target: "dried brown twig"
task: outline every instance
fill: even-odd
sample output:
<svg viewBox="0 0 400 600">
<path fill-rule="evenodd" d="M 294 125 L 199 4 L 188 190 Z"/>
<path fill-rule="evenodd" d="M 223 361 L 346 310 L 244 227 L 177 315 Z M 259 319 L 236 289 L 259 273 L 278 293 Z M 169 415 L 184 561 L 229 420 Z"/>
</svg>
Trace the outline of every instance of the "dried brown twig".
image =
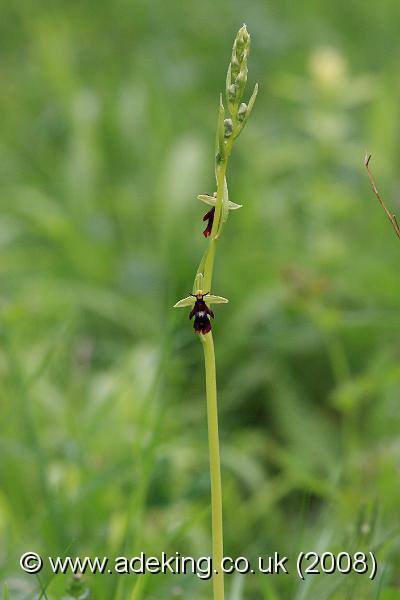
<svg viewBox="0 0 400 600">
<path fill-rule="evenodd" d="M 364 162 L 372 187 L 372 189 L 380 204 L 387 216 L 398 238 L 400 239 L 400 228 L 395 215 L 389 212 L 386 206 L 377 189 L 371 172 L 369 166 L 370 161 L 371 157 L 371 154 L 366 154 Z"/>
</svg>

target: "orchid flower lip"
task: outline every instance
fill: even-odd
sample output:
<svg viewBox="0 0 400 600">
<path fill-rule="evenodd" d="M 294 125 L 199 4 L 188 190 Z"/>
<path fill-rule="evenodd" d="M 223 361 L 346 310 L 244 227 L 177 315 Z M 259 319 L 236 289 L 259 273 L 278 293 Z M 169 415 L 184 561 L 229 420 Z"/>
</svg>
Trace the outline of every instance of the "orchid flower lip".
<svg viewBox="0 0 400 600">
<path fill-rule="evenodd" d="M 203 232 L 203 234 L 206 238 L 210 236 L 211 234 L 214 221 L 215 209 L 215 207 L 213 207 L 204 215 L 203 220 L 204 221 L 208 220 L 208 224 Z"/>
</svg>

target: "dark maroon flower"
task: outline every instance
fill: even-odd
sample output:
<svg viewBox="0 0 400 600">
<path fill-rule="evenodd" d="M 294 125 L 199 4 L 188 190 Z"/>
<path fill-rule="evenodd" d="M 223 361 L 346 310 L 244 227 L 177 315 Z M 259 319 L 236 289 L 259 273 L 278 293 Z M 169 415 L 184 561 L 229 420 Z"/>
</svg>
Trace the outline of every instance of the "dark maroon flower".
<svg viewBox="0 0 400 600">
<path fill-rule="evenodd" d="M 203 234 L 206 238 L 210 236 L 211 234 L 214 218 L 215 211 L 215 207 L 212 207 L 210 211 L 205 214 L 203 218 L 203 221 L 207 221 L 208 219 L 208 223 L 206 228 L 203 232 Z"/>
<path fill-rule="evenodd" d="M 210 316 L 214 319 L 214 313 L 207 305 L 203 298 L 207 295 L 202 293 L 201 291 L 198 291 L 195 296 L 196 300 L 194 306 L 189 315 L 189 319 L 195 317 L 194 322 L 194 327 L 195 333 L 202 334 L 204 335 L 210 331 L 211 331 L 211 323 L 209 317 Z"/>
</svg>

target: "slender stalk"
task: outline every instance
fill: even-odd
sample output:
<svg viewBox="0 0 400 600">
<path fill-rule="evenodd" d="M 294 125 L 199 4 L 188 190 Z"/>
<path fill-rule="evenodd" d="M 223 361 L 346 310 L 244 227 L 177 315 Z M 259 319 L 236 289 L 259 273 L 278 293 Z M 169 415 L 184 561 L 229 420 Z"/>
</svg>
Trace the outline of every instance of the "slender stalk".
<svg viewBox="0 0 400 600">
<path fill-rule="evenodd" d="M 224 574 L 221 568 L 223 556 L 223 517 L 221 471 L 219 441 L 218 412 L 215 352 L 212 331 L 205 335 L 200 335 L 203 347 L 205 364 L 208 432 L 210 472 L 212 523 L 212 534 L 213 588 L 214 600 L 224 600 Z M 222 210 L 224 188 L 227 166 L 233 142 L 229 141 L 225 148 L 225 158 L 216 168 L 217 195 L 214 221 L 211 233 L 209 245 L 204 264 L 204 285 L 207 290 L 211 290 L 215 255 Z"/>
<path fill-rule="evenodd" d="M 218 415 L 215 358 L 213 339 L 208 315 L 215 317 L 204 302 L 219 304 L 228 302 L 225 298 L 211 294 L 216 245 L 228 216 L 230 210 L 237 210 L 241 206 L 229 201 L 226 177 L 228 162 L 234 142 L 240 134 L 252 111 L 258 90 L 256 85 L 248 103 L 241 102 L 247 79 L 247 59 L 250 48 L 250 38 L 245 25 L 239 31 L 234 42 L 231 61 L 228 70 L 226 82 L 226 98 L 230 117 L 226 118 L 221 94 L 220 99 L 216 140 L 215 166 L 216 192 L 213 196 L 203 195 L 198 198 L 214 206 L 213 222 L 209 237 L 209 243 L 197 270 L 193 286 L 193 294 L 176 302 L 175 307 L 194 306 L 189 316 L 195 316 L 194 326 L 203 344 L 205 367 L 211 491 L 212 525 L 213 591 L 214 600 L 224 600 L 224 575 L 221 569 L 223 554 L 222 492 L 218 426 Z M 202 299 L 207 296 L 207 301 Z M 193 298 L 197 299 L 195 304 Z"/>
<path fill-rule="evenodd" d="M 207 413 L 210 469 L 211 491 L 212 526 L 212 546 L 213 568 L 213 591 L 215 600 L 224 600 L 224 575 L 221 569 L 221 564 L 223 557 L 223 531 L 222 508 L 222 494 L 219 441 L 216 375 L 215 358 L 213 338 L 210 331 L 207 335 L 199 335 L 203 344 L 206 379 Z"/>
</svg>

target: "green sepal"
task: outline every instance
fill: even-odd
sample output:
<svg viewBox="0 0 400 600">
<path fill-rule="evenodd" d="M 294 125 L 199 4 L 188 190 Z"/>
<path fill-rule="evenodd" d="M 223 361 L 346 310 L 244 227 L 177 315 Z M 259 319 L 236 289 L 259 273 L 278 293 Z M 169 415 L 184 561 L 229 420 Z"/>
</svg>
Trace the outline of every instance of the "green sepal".
<svg viewBox="0 0 400 600">
<path fill-rule="evenodd" d="M 192 306 L 194 304 L 195 300 L 196 299 L 191 296 L 189 296 L 187 297 L 182 299 L 177 302 L 173 307 L 174 308 L 180 308 Z"/>
<path fill-rule="evenodd" d="M 216 194 L 211 195 L 207 194 L 201 194 L 197 196 L 197 200 L 198 199 L 207 204 L 211 206 L 215 206 L 216 204 Z"/>
<path fill-rule="evenodd" d="M 175 304 L 172 308 L 181 308 L 190 307 L 194 305 L 196 299 L 192 295 L 182 299 Z M 205 302 L 208 304 L 224 304 L 229 302 L 229 300 L 223 297 L 214 295 L 205 295 Z"/>
<path fill-rule="evenodd" d="M 198 199 L 211 206 L 215 206 L 216 204 L 216 194 L 212 195 L 213 196 L 206 194 L 202 194 L 197 196 Z M 236 210 L 242 207 L 242 205 L 240 205 L 229 200 L 228 201 L 228 209 L 231 210 Z"/>
<path fill-rule="evenodd" d="M 214 295 L 209 295 L 205 296 L 205 302 L 208 304 L 222 304 L 227 303 L 230 301 L 229 300 L 223 297 Z"/>
<path fill-rule="evenodd" d="M 205 293 L 209 291 L 204 289 L 204 277 L 202 272 L 198 272 L 196 275 L 193 287 L 193 294 L 200 290 Z M 173 307 L 178 308 L 193 306 L 195 302 L 195 298 L 192 296 L 187 296 L 176 303 Z M 217 304 L 228 303 L 227 299 L 223 297 L 210 294 L 205 296 L 207 304 Z"/>
</svg>

